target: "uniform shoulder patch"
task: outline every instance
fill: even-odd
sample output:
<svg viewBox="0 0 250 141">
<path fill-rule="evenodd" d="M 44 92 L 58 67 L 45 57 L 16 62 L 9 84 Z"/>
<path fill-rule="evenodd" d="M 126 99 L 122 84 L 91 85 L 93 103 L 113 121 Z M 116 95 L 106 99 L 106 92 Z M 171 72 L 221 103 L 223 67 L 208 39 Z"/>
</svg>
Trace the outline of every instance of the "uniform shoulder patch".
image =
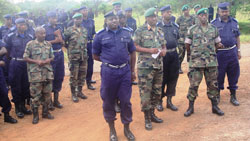
<svg viewBox="0 0 250 141">
<path fill-rule="evenodd" d="M 210 23 L 214 23 L 218 20 L 216 19 L 215 19 L 210 22 Z"/>
<path fill-rule="evenodd" d="M 9 37 L 10 37 L 14 35 L 14 32 L 12 32 L 7 35 Z"/>
<path fill-rule="evenodd" d="M 31 34 L 29 34 L 27 35 L 33 39 L 35 37 Z"/>
<path fill-rule="evenodd" d="M 126 31 L 130 32 L 134 31 L 129 27 L 122 27 L 122 29 Z"/>
<path fill-rule="evenodd" d="M 173 25 L 177 27 L 178 29 L 179 27 L 179 25 L 177 23 L 173 22 Z"/>
</svg>

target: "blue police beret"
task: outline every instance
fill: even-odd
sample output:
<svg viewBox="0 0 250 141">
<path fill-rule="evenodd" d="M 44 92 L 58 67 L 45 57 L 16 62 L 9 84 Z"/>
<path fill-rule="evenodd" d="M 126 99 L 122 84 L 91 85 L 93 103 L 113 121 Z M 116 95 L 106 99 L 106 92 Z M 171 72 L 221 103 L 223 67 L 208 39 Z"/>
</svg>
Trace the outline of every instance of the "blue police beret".
<svg viewBox="0 0 250 141">
<path fill-rule="evenodd" d="M 130 8 L 126 8 L 125 11 L 132 11 L 132 8 L 128 7 Z"/>
<path fill-rule="evenodd" d="M 11 14 L 7 14 L 3 16 L 5 19 L 9 19 L 13 17 L 12 16 Z"/>
<path fill-rule="evenodd" d="M 113 11 L 111 11 L 107 13 L 104 15 L 104 19 L 105 18 L 113 16 L 116 16 Z"/>
<path fill-rule="evenodd" d="M 79 8 L 78 11 L 85 9 L 87 9 L 87 7 L 85 6 L 83 6 Z"/>
<path fill-rule="evenodd" d="M 171 6 L 170 5 L 166 5 L 167 6 L 163 6 L 161 9 L 160 7 L 160 11 L 164 11 L 171 10 Z"/>
<path fill-rule="evenodd" d="M 231 5 L 227 2 L 222 2 L 224 3 L 219 3 L 218 6 L 218 8 L 224 10 L 228 10 L 229 9 L 229 5 Z"/>
<path fill-rule="evenodd" d="M 27 17 L 28 16 L 28 12 L 26 11 L 21 11 L 23 12 L 19 12 L 18 15 L 21 17 Z"/>
<path fill-rule="evenodd" d="M 23 18 L 19 18 L 15 20 L 15 22 L 16 24 L 25 23 L 25 19 Z"/>
<path fill-rule="evenodd" d="M 125 17 L 125 15 L 123 11 L 121 10 L 120 9 L 117 13 L 117 16 L 121 17 Z"/>
<path fill-rule="evenodd" d="M 47 17 L 56 17 L 57 15 L 55 11 L 50 11 L 47 13 Z"/>
</svg>

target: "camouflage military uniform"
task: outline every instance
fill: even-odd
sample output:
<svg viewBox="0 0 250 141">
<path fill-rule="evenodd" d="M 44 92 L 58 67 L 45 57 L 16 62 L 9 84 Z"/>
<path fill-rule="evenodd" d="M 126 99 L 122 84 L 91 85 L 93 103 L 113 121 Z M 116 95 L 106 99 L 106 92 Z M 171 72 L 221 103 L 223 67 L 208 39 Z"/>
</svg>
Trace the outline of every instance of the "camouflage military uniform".
<svg viewBox="0 0 250 141">
<path fill-rule="evenodd" d="M 192 17 L 194 17 L 195 24 L 199 24 L 198 14 L 197 16 L 197 14 L 193 14 Z"/>
<path fill-rule="evenodd" d="M 179 59 L 180 65 L 181 65 L 184 59 L 185 55 L 185 50 L 184 41 L 186 37 L 189 26 L 190 28 L 195 22 L 195 18 L 192 16 L 191 16 L 187 18 L 183 16 L 182 16 L 177 19 L 177 23 L 179 26 L 180 39 L 179 39 L 178 43 L 179 55 Z"/>
<path fill-rule="evenodd" d="M 216 27 L 210 24 L 209 23 L 207 29 L 202 29 L 201 25 L 197 24 L 189 28 L 187 36 L 185 42 L 191 45 L 190 50 L 189 71 L 188 75 L 190 83 L 189 91 L 187 97 L 190 101 L 194 101 L 195 99 L 198 95 L 197 93 L 199 85 L 202 80 L 203 74 L 204 74 L 207 86 L 207 94 L 209 99 L 213 99 L 214 98 L 219 94 L 218 91 L 218 87 L 217 78 L 218 72 L 217 67 L 218 65 L 216 56 L 216 52 L 215 43 L 221 42 L 220 41 L 220 40 L 217 29 Z"/>
<path fill-rule="evenodd" d="M 32 63 L 27 63 L 27 66 L 28 76 L 30 84 L 31 100 L 33 108 L 39 107 L 40 103 L 44 105 L 46 105 L 50 102 L 51 96 L 52 86 L 52 82 L 54 78 L 53 74 L 53 70 L 51 64 L 47 64 L 42 66 Z M 31 40 L 26 46 L 26 48 L 23 56 L 24 58 L 28 58 L 36 60 L 44 60 L 52 58 L 54 58 L 52 47 L 50 43 L 46 41 L 45 40 L 42 44 L 36 40 Z"/>
<path fill-rule="evenodd" d="M 158 56 L 159 57 L 155 59 L 150 55 L 152 54 L 139 52 L 137 65 L 138 71 L 138 77 L 139 81 L 138 85 L 139 85 L 141 101 L 141 105 L 142 111 L 150 110 L 150 109 L 155 107 L 160 101 L 161 95 L 161 89 L 163 74 L 163 68 L 162 57 Z M 153 29 L 149 27 L 150 26 L 146 24 L 136 30 L 134 38 L 134 42 L 140 46 L 144 48 L 155 48 L 162 49 L 162 45 L 163 45 L 167 44 L 164 38 L 164 34 L 161 29 L 162 28 L 156 27 L 153 31 Z"/>
<path fill-rule="evenodd" d="M 88 59 L 87 50 L 87 31 L 85 28 L 81 27 L 78 28 L 74 26 L 72 26 L 67 29 L 64 34 L 65 36 L 65 40 L 68 45 L 68 56 L 69 60 L 70 80 L 70 86 L 75 87 L 82 87 L 84 84 L 86 78 L 87 68 L 87 57 Z"/>
</svg>

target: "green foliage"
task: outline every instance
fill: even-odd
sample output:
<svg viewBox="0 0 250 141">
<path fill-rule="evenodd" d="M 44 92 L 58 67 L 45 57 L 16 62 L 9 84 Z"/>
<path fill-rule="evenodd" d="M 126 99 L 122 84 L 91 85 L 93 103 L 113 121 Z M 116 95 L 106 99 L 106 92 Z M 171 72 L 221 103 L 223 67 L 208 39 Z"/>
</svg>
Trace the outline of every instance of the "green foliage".
<svg viewBox="0 0 250 141">
<path fill-rule="evenodd" d="M 19 11 L 20 9 L 15 5 L 11 3 L 6 0 L 0 0 L 0 24 L 2 22 L 3 24 L 4 18 L 3 20 L 3 15 L 11 13 L 15 13 Z"/>
</svg>

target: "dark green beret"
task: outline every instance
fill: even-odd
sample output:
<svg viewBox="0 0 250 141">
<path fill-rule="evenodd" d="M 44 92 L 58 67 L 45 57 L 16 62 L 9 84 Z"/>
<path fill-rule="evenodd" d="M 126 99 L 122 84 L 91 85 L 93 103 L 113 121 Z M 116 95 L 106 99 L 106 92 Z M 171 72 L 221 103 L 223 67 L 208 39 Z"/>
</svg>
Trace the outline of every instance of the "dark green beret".
<svg viewBox="0 0 250 141">
<path fill-rule="evenodd" d="M 156 15 L 156 8 L 150 8 L 146 10 L 144 14 L 145 17 L 153 16 Z"/>
<path fill-rule="evenodd" d="M 201 8 L 201 5 L 200 4 L 196 4 L 194 7 L 194 9 L 199 8 Z"/>
<path fill-rule="evenodd" d="M 117 5 L 121 5 L 121 2 L 119 1 L 114 2 L 112 4 L 113 6 Z"/>
<path fill-rule="evenodd" d="M 187 5 L 183 5 L 182 10 L 183 11 L 188 10 L 190 8 L 189 5 L 185 4 Z"/>
<path fill-rule="evenodd" d="M 72 18 L 74 19 L 78 18 L 82 18 L 84 16 L 80 13 L 75 13 Z"/>
<path fill-rule="evenodd" d="M 202 9 L 198 10 L 197 15 L 202 14 L 208 14 L 208 9 L 206 8 L 200 8 Z"/>
</svg>

